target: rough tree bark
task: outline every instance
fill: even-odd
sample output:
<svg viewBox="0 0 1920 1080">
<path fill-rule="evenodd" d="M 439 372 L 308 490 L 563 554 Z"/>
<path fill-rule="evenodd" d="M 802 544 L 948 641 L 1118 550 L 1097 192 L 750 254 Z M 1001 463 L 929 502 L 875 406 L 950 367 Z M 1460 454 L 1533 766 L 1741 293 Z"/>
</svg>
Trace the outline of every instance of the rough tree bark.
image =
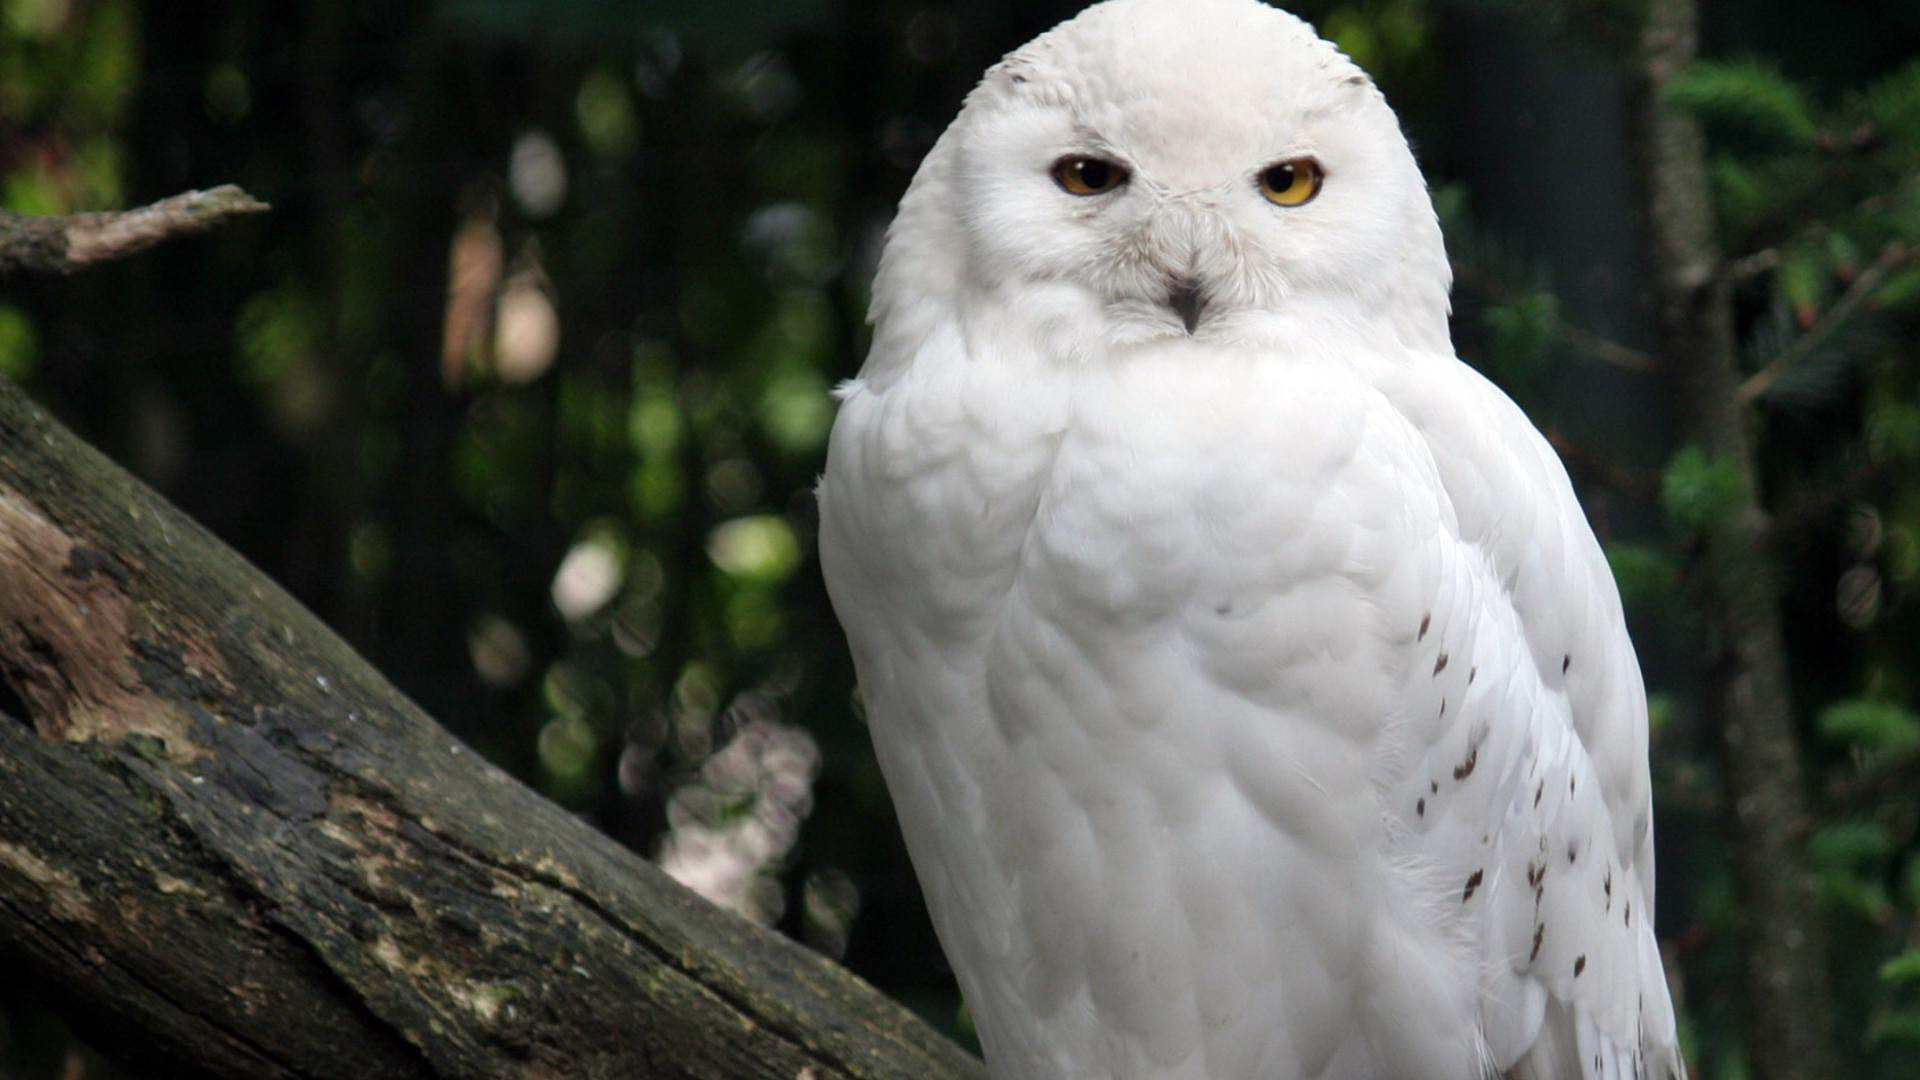
<svg viewBox="0 0 1920 1080">
<path fill-rule="evenodd" d="M 132 210 L 40 217 L 0 210 L 0 275 L 23 272 L 65 274 L 143 251 L 169 239 L 208 231 L 240 216 L 265 212 L 271 208 L 232 184 L 203 191 L 190 191 Z"/>
<path fill-rule="evenodd" d="M 1720 735 L 1726 802 L 1742 905 L 1749 1065 L 1758 1080 L 1832 1080 L 1840 1075 L 1832 1037 L 1824 924 L 1804 850 L 1810 819 L 1793 725 L 1781 621 L 1781 594 L 1758 483 L 1752 420 L 1742 398 L 1730 288 L 1713 235 L 1714 221 L 1702 133 L 1694 119 L 1664 102 L 1669 81 L 1697 55 L 1697 13 L 1694 0 L 1649 0 L 1638 66 L 1634 124 L 1642 181 L 1643 215 L 1656 294 L 1660 352 L 1683 409 L 1684 438 L 1738 470 L 1742 495 L 1735 510 L 1709 530 L 1691 576 L 1709 627 L 1706 679 L 1710 719 Z"/>
<path fill-rule="evenodd" d="M 144 1066 L 248 1080 L 417 1077 L 911 1078 L 979 1077 L 977 1063 L 861 982 L 812 952 L 704 903 L 642 860 L 484 762 L 434 724 L 294 601 L 212 537 L 44 415 L 16 389 L 0 382 L 0 970 L 63 1000 L 95 1045 Z"/>
</svg>

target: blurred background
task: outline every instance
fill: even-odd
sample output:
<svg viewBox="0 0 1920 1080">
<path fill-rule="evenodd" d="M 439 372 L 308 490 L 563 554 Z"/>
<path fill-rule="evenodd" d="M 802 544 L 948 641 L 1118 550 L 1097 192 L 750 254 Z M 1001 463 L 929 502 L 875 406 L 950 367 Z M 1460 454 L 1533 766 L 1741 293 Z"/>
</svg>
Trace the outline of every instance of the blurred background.
<svg viewBox="0 0 1920 1080">
<path fill-rule="evenodd" d="M 0 371 L 283 583 L 463 740 L 715 900 L 833 956 L 959 1039 L 972 1038 L 896 833 L 814 558 L 811 496 L 833 410 L 827 391 L 861 361 L 867 286 L 892 203 L 983 67 L 1079 6 L 1063 0 L 793 0 L 780 4 L 691 0 L 0 0 L 0 205 L 34 215 L 122 207 L 229 181 L 274 204 L 273 214 L 72 278 L 0 282 Z M 1833 956 L 1830 1009 L 1850 1076 L 1920 1076 L 1920 686 L 1920 480 L 1920 272 L 1901 245 L 1920 246 L 1920 8 L 1910 0 L 1707 0 L 1701 66 L 1675 93 L 1709 123 L 1720 242 L 1736 260 L 1740 338 L 1750 368 L 1785 373 L 1754 396 L 1765 504 L 1774 515 L 1797 736 L 1813 813 L 1805 834 Z M 1753 1071 L 1742 1049 L 1741 926 L 1715 738 L 1702 718 L 1699 658 L 1716 633 L 1686 602 L 1696 525 L 1726 502 L 1726 476 L 1688 444 L 1664 383 L 1644 372 L 1654 327 L 1642 242 L 1619 0 L 1504 5 L 1463 0 L 1306 0 L 1295 7 L 1375 74 L 1401 114 L 1437 192 L 1457 265 L 1456 338 L 1559 442 L 1620 577 L 1654 700 L 1660 918 L 1697 1076 L 1737 1080 Z M 0 1077 L 115 1077 L 25 986 L 0 972 Z"/>
</svg>

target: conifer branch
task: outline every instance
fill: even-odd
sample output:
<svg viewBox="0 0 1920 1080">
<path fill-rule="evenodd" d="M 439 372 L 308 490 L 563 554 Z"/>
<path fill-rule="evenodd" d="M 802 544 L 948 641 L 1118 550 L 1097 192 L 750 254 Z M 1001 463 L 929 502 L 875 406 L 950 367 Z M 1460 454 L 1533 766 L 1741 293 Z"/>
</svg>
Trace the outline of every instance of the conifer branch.
<svg viewBox="0 0 1920 1080">
<path fill-rule="evenodd" d="M 1739 404 L 1749 405 L 1763 396 L 1786 374 L 1810 357 L 1842 327 L 1859 315 L 1871 309 L 1873 300 L 1895 271 L 1913 260 L 1913 252 L 1900 243 L 1889 243 L 1849 285 L 1838 300 L 1799 337 L 1773 359 L 1741 383 L 1736 394 Z"/>
<path fill-rule="evenodd" d="M 1579 352 L 1587 357 L 1626 371 L 1646 375 L 1659 372 L 1659 363 L 1653 356 L 1576 325 L 1562 321 L 1559 327 L 1569 343 Z"/>
<path fill-rule="evenodd" d="M 1661 485 L 1659 473 L 1636 469 L 1622 465 L 1603 452 L 1570 436 L 1558 429 L 1545 429 L 1543 433 L 1556 452 L 1569 467 L 1591 478 L 1609 491 L 1642 502 L 1651 502 L 1658 498 Z"/>
</svg>

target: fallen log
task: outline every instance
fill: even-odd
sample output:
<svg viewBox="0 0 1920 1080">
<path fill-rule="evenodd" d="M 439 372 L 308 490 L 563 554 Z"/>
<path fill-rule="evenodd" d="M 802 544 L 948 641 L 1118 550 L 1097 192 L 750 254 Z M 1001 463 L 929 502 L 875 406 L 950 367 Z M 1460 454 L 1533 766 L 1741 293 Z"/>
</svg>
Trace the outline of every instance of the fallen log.
<svg viewBox="0 0 1920 1080">
<path fill-rule="evenodd" d="M 0 976 L 45 989 L 94 1045 L 141 1068 L 246 1079 L 460 1077 L 940 1080 L 982 1076 L 978 1063 L 862 982 L 811 951 L 705 903 L 636 856 L 484 761 L 429 719 L 296 602 L 213 537 L 45 415 L 18 389 L 0 382 Z"/>
</svg>

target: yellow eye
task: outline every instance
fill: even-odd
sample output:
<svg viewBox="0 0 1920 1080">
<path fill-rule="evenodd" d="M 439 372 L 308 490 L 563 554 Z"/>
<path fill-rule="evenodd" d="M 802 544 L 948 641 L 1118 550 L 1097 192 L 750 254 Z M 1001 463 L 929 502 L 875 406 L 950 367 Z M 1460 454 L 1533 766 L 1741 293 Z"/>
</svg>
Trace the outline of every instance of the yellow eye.
<svg viewBox="0 0 1920 1080">
<path fill-rule="evenodd" d="M 1297 207 L 1310 201 L 1319 193 L 1324 175 L 1318 163 L 1310 158 L 1301 158 L 1271 165 L 1259 174 L 1258 185 L 1263 196 L 1274 204 L 1285 207 Z"/>
<path fill-rule="evenodd" d="M 1129 178 L 1129 172 L 1119 164 L 1099 158 L 1084 156 L 1068 156 L 1060 159 L 1052 167 L 1051 174 L 1056 182 L 1064 191 L 1077 196 L 1091 196 L 1115 190 Z"/>
</svg>

